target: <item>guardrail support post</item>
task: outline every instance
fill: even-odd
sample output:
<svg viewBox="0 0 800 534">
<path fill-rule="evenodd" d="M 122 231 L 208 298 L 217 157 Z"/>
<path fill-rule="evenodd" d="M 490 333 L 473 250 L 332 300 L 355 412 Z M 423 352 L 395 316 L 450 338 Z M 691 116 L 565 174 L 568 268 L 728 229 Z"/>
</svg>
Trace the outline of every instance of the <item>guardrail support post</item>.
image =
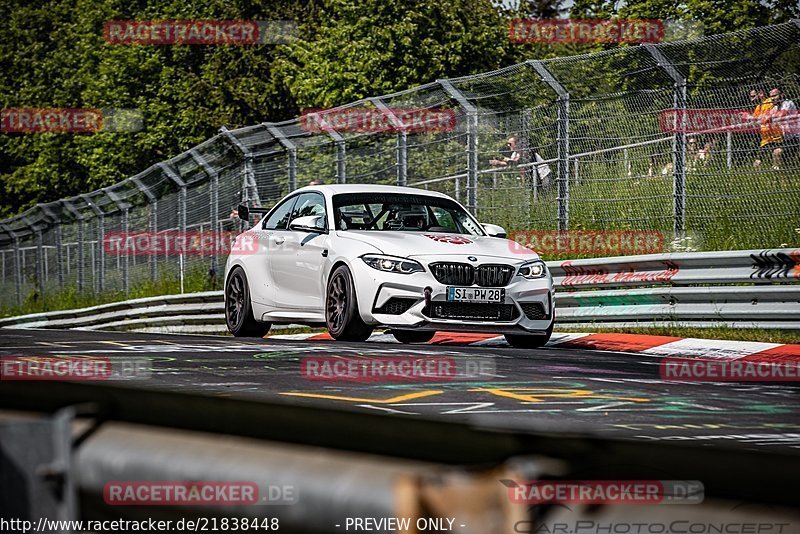
<svg viewBox="0 0 800 534">
<path fill-rule="evenodd" d="M 389 121 L 397 131 L 396 138 L 396 184 L 399 186 L 406 186 L 408 177 L 407 148 L 407 133 L 405 124 L 402 121 L 380 98 L 370 98 L 369 100 Z"/>
<path fill-rule="evenodd" d="M 442 79 L 437 81 L 446 93 L 460 105 L 466 114 L 467 120 L 467 182 L 466 186 L 467 200 L 467 208 L 471 214 L 477 216 L 478 200 L 478 108 L 468 100 L 465 95 L 455 88 L 449 80 Z"/>
<path fill-rule="evenodd" d="M 156 165 L 161 168 L 165 175 L 174 182 L 179 189 L 178 204 L 179 210 L 178 221 L 180 234 L 185 237 L 186 227 L 187 199 L 187 187 L 185 183 L 171 165 L 163 162 Z M 180 293 L 184 293 L 185 267 L 185 258 L 183 252 L 179 255 L 179 259 Z"/>
<path fill-rule="evenodd" d="M 557 101 L 557 126 L 558 130 L 557 141 L 558 170 L 557 174 L 558 192 L 557 196 L 558 210 L 558 231 L 567 231 L 569 227 L 569 195 L 570 175 L 569 162 L 570 158 L 569 131 L 570 94 L 566 89 L 552 74 L 541 61 L 528 59 L 527 63 L 558 96 Z"/>
<path fill-rule="evenodd" d="M 686 135 L 684 126 L 686 122 L 687 94 L 686 79 L 665 56 L 658 47 L 652 44 L 643 44 L 644 47 L 658 64 L 674 82 L 674 91 L 673 104 L 675 109 L 679 110 L 677 116 L 680 124 L 676 124 L 673 142 L 673 158 L 674 180 L 673 190 L 674 202 L 673 206 L 674 222 L 674 237 L 678 239 L 682 238 L 685 232 L 686 216 Z"/>
<path fill-rule="evenodd" d="M 271 135 L 283 146 L 287 153 L 288 171 L 288 188 L 289 192 L 294 191 L 297 187 L 296 175 L 297 151 L 296 144 L 292 141 L 275 125 L 271 123 L 263 123 Z"/>
</svg>

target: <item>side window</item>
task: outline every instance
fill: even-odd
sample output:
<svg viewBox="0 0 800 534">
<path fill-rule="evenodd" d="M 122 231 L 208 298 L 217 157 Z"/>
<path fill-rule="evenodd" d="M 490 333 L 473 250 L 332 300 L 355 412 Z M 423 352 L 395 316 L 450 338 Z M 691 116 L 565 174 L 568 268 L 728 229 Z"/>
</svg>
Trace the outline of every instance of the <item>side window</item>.
<svg viewBox="0 0 800 534">
<path fill-rule="evenodd" d="M 440 207 L 433 207 L 432 210 L 438 222 L 437 226 L 444 228 L 449 231 L 456 233 L 460 233 L 460 231 L 450 212 Z"/>
<path fill-rule="evenodd" d="M 304 193 L 299 195 L 291 215 L 290 222 L 296 218 L 310 216 L 325 216 L 324 198 L 321 194 L 315 193 Z"/>
<path fill-rule="evenodd" d="M 293 197 L 278 206 L 268 218 L 265 222 L 263 228 L 267 230 L 284 230 L 287 228 L 291 213 L 297 197 Z"/>
</svg>

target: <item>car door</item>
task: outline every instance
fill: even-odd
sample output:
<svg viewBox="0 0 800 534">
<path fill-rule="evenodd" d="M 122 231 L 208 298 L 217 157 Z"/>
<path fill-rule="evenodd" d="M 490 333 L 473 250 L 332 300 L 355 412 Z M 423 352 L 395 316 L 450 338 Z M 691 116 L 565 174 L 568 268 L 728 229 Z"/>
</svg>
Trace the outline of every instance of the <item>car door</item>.
<svg viewBox="0 0 800 534">
<path fill-rule="evenodd" d="M 272 276 L 272 264 L 276 261 L 287 261 L 283 255 L 283 232 L 287 227 L 297 196 L 293 196 L 281 203 L 269 214 L 265 220 L 258 224 L 258 239 L 261 252 L 248 267 L 248 283 L 257 290 L 252 291 L 252 299 L 256 302 L 272 307 L 276 306 L 276 295 L 279 291 Z"/>
<path fill-rule="evenodd" d="M 276 230 L 275 235 L 282 239 L 279 255 L 279 259 L 271 262 L 271 271 L 276 289 L 275 301 L 279 308 L 293 308 L 305 310 L 321 310 L 323 301 L 322 268 L 329 240 L 328 234 L 303 231 L 294 231 L 289 228 L 285 230 Z M 296 218 L 309 216 L 326 216 L 324 196 L 320 193 L 308 192 L 299 195 L 291 213 L 289 224 Z M 327 229 L 327 220 L 323 228 Z"/>
</svg>

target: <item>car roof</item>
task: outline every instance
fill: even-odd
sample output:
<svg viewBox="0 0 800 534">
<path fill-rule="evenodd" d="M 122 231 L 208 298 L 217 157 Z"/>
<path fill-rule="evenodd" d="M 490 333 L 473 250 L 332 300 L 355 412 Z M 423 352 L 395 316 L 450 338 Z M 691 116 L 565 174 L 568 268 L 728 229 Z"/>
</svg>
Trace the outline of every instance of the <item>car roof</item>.
<svg viewBox="0 0 800 534">
<path fill-rule="evenodd" d="M 304 191 L 302 192 L 318 191 L 329 196 L 346 193 L 388 193 L 411 194 L 420 194 L 445 198 L 452 198 L 447 195 L 442 193 L 409 187 L 394 186 L 374 184 L 332 184 L 330 185 L 307 186 L 298 189 L 294 192 Z"/>
</svg>

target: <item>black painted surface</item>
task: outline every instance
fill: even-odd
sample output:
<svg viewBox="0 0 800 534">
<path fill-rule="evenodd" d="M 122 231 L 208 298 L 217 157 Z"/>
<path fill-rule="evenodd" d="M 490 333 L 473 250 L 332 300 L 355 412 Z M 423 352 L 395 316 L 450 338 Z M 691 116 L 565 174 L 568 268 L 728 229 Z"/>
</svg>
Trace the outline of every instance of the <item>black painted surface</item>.
<svg viewBox="0 0 800 534">
<path fill-rule="evenodd" d="M 279 400 L 305 404 L 346 408 L 382 414 L 435 415 L 455 420 L 527 428 L 575 431 L 609 437 L 651 441 L 677 441 L 742 447 L 760 450 L 800 450 L 800 390 L 793 384 L 756 384 L 666 383 L 658 377 L 659 359 L 654 356 L 552 347 L 524 351 L 509 348 L 377 343 L 346 343 L 322 341 L 239 339 L 219 336 L 185 336 L 49 330 L 0 330 L 0 356 L 99 356 L 113 359 L 146 358 L 152 364 L 150 377 L 124 381 L 127 386 L 202 393 L 209 395 Z M 470 380 L 353 383 L 309 380 L 301 372 L 301 359 L 308 356 L 379 357 L 424 356 L 452 357 L 456 362 L 479 361 L 494 369 L 493 375 Z M 47 382 L 29 382 L 31 388 L 47 388 Z"/>
</svg>

